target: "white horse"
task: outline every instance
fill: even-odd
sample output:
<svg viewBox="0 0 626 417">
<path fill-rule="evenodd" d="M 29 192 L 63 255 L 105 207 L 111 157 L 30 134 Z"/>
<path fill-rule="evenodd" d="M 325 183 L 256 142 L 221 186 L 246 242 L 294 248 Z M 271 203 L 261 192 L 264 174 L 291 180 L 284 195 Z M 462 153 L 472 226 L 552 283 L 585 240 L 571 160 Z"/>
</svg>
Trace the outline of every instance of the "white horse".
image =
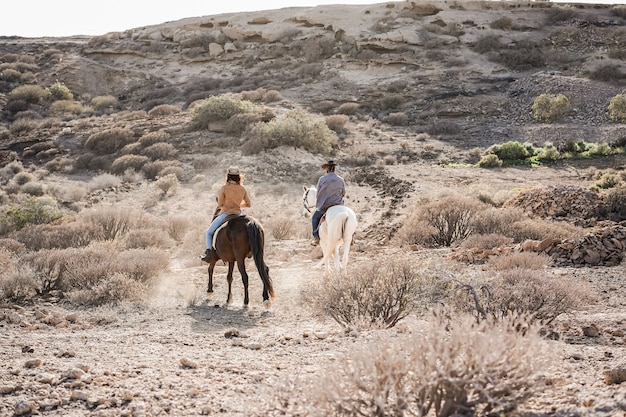
<svg viewBox="0 0 626 417">
<path fill-rule="evenodd" d="M 358 224 L 357 218 L 355 212 L 347 206 L 341 205 L 329 207 L 326 212 L 319 225 L 320 246 L 324 255 L 318 266 L 324 264 L 327 272 L 330 272 L 330 259 L 333 255 L 335 262 L 335 272 L 346 271 L 351 243 Z M 315 187 L 308 187 L 304 186 L 303 202 L 304 210 L 303 215 L 311 214 L 315 211 L 316 195 L 317 191 Z M 340 265 L 339 250 L 343 244 L 343 253 Z"/>
</svg>

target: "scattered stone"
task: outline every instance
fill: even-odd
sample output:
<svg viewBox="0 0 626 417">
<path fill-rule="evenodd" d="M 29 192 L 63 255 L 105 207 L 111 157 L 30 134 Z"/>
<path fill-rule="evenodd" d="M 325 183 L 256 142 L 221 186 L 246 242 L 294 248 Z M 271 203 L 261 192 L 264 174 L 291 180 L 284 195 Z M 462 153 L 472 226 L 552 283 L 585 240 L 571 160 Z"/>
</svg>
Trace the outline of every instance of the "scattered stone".
<svg viewBox="0 0 626 417">
<path fill-rule="evenodd" d="M 22 353 L 34 353 L 34 349 L 32 347 L 28 346 L 23 346 L 22 349 Z"/>
<path fill-rule="evenodd" d="M 43 363 L 41 359 L 34 359 L 26 361 L 24 366 L 27 368 L 34 368 L 39 366 Z"/>
<path fill-rule="evenodd" d="M 600 330 L 597 325 L 593 324 L 589 325 L 591 326 L 583 326 L 582 328 L 583 334 L 587 337 L 599 337 L 600 333 Z"/>
<path fill-rule="evenodd" d="M 199 367 L 198 363 L 197 363 L 186 358 L 182 358 L 181 360 L 180 358 L 180 363 L 184 366 L 182 367 L 196 369 Z"/>
<path fill-rule="evenodd" d="M 616 384 L 620 384 L 626 381 L 626 367 L 619 367 L 612 369 L 606 370 L 602 373 L 604 373 L 604 380 L 605 384 L 609 385 Z"/>
<path fill-rule="evenodd" d="M 85 373 L 82 369 L 78 368 L 75 368 L 70 370 L 65 373 L 65 377 L 69 379 L 74 379 L 79 380 Z"/>
<path fill-rule="evenodd" d="M 251 350 L 259 350 L 262 348 L 262 344 L 257 342 L 251 342 L 253 343 L 249 343 L 246 347 Z"/>
<path fill-rule="evenodd" d="M 37 408 L 35 404 L 31 402 L 21 401 L 19 401 L 15 406 L 14 411 L 14 415 L 16 416 L 20 416 L 29 414 L 37 410 Z"/>
</svg>

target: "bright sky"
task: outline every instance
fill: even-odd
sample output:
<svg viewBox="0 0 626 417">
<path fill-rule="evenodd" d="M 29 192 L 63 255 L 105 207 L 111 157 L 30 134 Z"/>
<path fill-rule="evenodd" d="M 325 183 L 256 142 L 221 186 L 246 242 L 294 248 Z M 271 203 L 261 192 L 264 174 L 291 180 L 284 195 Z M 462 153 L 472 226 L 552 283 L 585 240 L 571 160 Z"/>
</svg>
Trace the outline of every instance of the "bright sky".
<svg viewBox="0 0 626 417">
<path fill-rule="evenodd" d="M 172 0 L 106 0 L 95 2 L 87 0 L 4 0 L 0 12 L 0 36 L 45 37 L 43 36 L 57 37 L 77 35 L 101 35 L 109 32 L 122 31 L 138 27 L 159 24 L 184 18 L 212 15 L 224 13 L 276 9 L 287 7 L 303 7 L 330 4 L 367 4 L 384 3 L 386 0 Z M 554 2 L 568 2 L 618 4 L 625 0 L 577 0 L 573 1 L 558 0 Z"/>
<path fill-rule="evenodd" d="M 4 0 L 0 13 L 0 36 L 44 37 L 45 36 L 56 37 L 78 35 L 101 35 L 109 32 L 123 31 L 137 27 L 159 24 L 184 18 L 212 15 L 224 13 L 322 5 L 327 4 L 367 4 L 384 3 L 384 0 L 172 0 L 106 0 L 97 2 L 86 0 Z"/>
</svg>

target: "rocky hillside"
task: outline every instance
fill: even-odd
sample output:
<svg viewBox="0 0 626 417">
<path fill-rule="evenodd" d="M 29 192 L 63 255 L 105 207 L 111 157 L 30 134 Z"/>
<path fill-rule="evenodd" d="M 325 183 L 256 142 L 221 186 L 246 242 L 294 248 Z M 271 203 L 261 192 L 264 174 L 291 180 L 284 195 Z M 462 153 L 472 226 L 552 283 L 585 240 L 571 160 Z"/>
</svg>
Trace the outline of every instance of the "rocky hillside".
<svg viewBox="0 0 626 417">
<path fill-rule="evenodd" d="M 558 144 L 570 140 L 620 142 L 626 137 L 626 126 L 609 121 L 606 110 L 611 98 L 626 89 L 626 10 L 623 6 L 563 4 L 544 2 L 425 2 L 403 1 L 364 6 L 325 6 L 197 17 L 93 37 L 28 39 L 20 38 L 0 38 L 0 92 L 2 149 L 21 152 L 25 144 L 54 139 L 63 127 L 71 127 L 81 136 L 79 116 L 63 117 L 63 125 L 15 134 L 9 128 L 20 116 L 49 117 L 47 105 L 17 106 L 9 101 L 9 93 L 19 85 L 32 82 L 46 87 L 58 80 L 70 88 L 77 100 L 87 102 L 95 96 L 108 95 L 118 98 L 118 110 L 149 110 L 160 104 L 175 104 L 184 109 L 193 101 L 220 93 L 264 89 L 279 91 L 284 100 L 277 104 L 278 110 L 296 107 L 327 115 L 340 112 L 340 105 L 357 103 L 350 114 L 352 123 L 380 121 L 391 134 L 414 135 L 426 132 L 456 149 L 452 159 L 465 159 L 465 151 L 511 140 L 540 145 L 548 141 Z M 535 123 L 530 110 L 534 99 L 541 93 L 564 94 L 572 103 L 569 112 L 554 124 Z M 171 124 L 180 123 L 183 113 Z"/>
</svg>

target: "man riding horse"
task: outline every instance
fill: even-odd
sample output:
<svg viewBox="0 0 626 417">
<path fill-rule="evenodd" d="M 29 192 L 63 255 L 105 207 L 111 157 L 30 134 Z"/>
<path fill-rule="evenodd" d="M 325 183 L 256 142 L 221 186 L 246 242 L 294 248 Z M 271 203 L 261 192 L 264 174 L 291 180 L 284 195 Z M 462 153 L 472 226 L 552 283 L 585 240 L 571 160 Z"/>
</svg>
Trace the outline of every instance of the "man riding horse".
<svg viewBox="0 0 626 417">
<path fill-rule="evenodd" d="M 314 246 L 319 245 L 320 238 L 319 233 L 319 225 L 323 216 L 330 207 L 344 204 L 345 188 L 345 182 L 343 178 L 335 173 L 336 164 L 333 160 L 329 160 L 321 166 L 327 173 L 318 179 L 317 190 L 316 209 L 312 216 L 312 229 L 313 241 L 310 243 Z"/>
</svg>

